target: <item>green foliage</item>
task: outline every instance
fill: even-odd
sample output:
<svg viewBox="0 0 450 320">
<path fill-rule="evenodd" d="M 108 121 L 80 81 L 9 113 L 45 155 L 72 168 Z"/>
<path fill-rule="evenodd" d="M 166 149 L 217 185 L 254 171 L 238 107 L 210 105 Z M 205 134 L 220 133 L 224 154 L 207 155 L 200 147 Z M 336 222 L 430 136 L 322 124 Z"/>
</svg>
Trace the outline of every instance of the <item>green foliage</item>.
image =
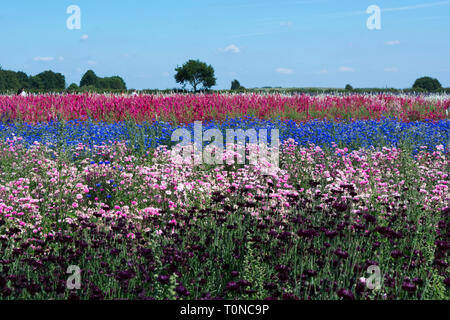
<svg viewBox="0 0 450 320">
<path fill-rule="evenodd" d="M 124 81 L 121 77 L 117 76 L 112 77 L 98 78 L 98 88 L 105 89 L 124 90 L 126 90 L 126 85 Z"/>
<path fill-rule="evenodd" d="M 423 298 L 425 300 L 444 300 L 448 299 L 448 297 L 444 283 L 444 277 L 440 275 L 433 269 L 431 269 L 431 276 L 426 287 L 424 291 Z"/>
<path fill-rule="evenodd" d="M 72 83 L 72 85 L 71 83 L 67 89 L 68 92 L 77 92 L 79 88 L 79 87 L 76 83 Z"/>
<path fill-rule="evenodd" d="M 345 87 L 345 90 L 349 91 L 353 90 L 353 87 L 349 84 L 348 83 Z"/>
<path fill-rule="evenodd" d="M 440 83 L 437 79 L 429 77 L 421 77 L 416 80 L 413 86 L 413 89 L 422 89 L 429 92 L 438 90 L 442 88 L 441 84 Z"/>
<path fill-rule="evenodd" d="M 20 71 L 16 72 L 8 70 L 0 70 L 0 92 L 16 92 L 18 89 L 23 88 L 28 90 L 39 91 L 60 91 L 65 89 L 65 77 L 61 73 L 57 73 L 50 71 L 45 71 L 37 75 L 33 76 L 29 76 L 25 73 Z"/>
<path fill-rule="evenodd" d="M 80 87 L 91 86 L 97 87 L 98 83 L 98 78 L 94 71 L 92 70 L 88 70 L 83 76 L 80 82 Z"/>
<path fill-rule="evenodd" d="M 194 92 L 197 92 L 198 85 L 202 85 L 204 89 L 208 89 L 215 85 L 216 85 L 216 79 L 214 74 L 214 70 L 212 66 L 198 60 L 190 60 L 183 65 L 175 69 L 176 73 L 175 78 L 176 82 L 182 84 L 183 88 L 188 82 L 192 87 Z"/>
<path fill-rule="evenodd" d="M 99 93 L 101 92 L 98 88 L 93 85 L 88 85 L 90 86 L 86 86 L 80 87 L 78 91 L 83 93 L 88 92 L 95 92 Z"/>
<path fill-rule="evenodd" d="M 32 88 L 31 87 L 31 85 L 29 76 L 25 73 L 21 71 L 18 71 L 16 74 L 16 76 L 20 84 L 20 87 L 26 89 Z"/>
<path fill-rule="evenodd" d="M 234 79 L 231 83 L 231 90 L 239 90 L 244 89 L 246 88 L 242 87 L 239 81 L 235 79 L 235 81 Z"/>
<path fill-rule="evenodd" d="M 267 296 L 267 292 L 264 288 L 264 283 L 270 281 L 270 273 L 267 267 L 263 263 L 260 258 L 260 255 L 252 248 L 253 242 L 248 242 L 246 247 L 247 253 L 244 259 L 244 267 L 243 278 L 248 281 L 252 284 L 252 288 L 257 291 L 253 296 L 252 294 L 244 296 L 244 299 L 251 299 L 262 300 Z"/>
<path fill-rule="evenodd" d="M 45 71 L 33 77 L 36 81 L 31 83 L 35 84 L 40 86 L 36 86 L 33 88 L 41 89 L 45 91 L 53 91 L 64 90 L 66 85 L 65 82 L 65 77 L 60 73 L 56 73 L 52 71 Z"/>
<path fill-rule="evenodd" d="M 91 87 L 99 89 L 110 90 L 110 89 L 115 90 L 126 90 L 126 85 L 124 80 L 120 76 L 106 77 L 102 78 L 97 76 L 94 71 L 88 70 L 83 76 L 80 82 L 80 88 L 87 87 Z"/>
<path fill-rule="evenodd" d="M 18 79 L 16 72 L 7 70 L 0 70 L 0 89 L 1 91 L 14 90 L 14 91 L 18 90 L 21 86 L 21 84 Z"/>
</svg>

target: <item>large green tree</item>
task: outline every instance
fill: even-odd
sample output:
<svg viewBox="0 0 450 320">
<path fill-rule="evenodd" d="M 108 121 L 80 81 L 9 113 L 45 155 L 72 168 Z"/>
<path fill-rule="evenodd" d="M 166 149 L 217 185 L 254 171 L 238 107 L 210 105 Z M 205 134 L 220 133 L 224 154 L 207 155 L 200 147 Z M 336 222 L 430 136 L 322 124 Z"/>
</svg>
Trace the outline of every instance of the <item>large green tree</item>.
<svg viewBox="0 0 450 320">
<path fill-rule="evenodd" d="M 97 89 L 112 90 L 126 90 L 126 84 L 124 80 L 119 76 L 107 77 L 98 77 L 93 70 L 88 70 L 83 76 L 80 82 L 80 87 L 87 87 L 89 86 Z"/>
<path fill-rule="evenodd" d="M 121 77 L 117 76 L 112 76 L 114 77 L 110 77 L 98 78 L 98 88 L 103 89 L 123 90 L 126 90 L 126 86 L 125 82 Z"/>
<path fill-rule="evenodd" d="M 65 77 L 60 73 L 56 73 L 52 71 L 45 71 L 32 78 L 38 78 L 35 81 L 34 85 L 36 85 L 38 90 L 39 89 L 46 91 L 55 91 L 64 90 L 66 85 L 65 81 Z"/>
<path fill-rule="evenodd" d="M 14 91 L 18 90 L 21 86 L 21 84 L 17 76 L 17 73 L 13 71 L 7 70 L 0 70 L 0 91 L 5 92 L 10 90 Z"/>
<path fill-rule="evenodd" d="M 414 90 L 415 89 L 420 89 L 428 91 L 434 91 L 442 88 L 441 84 L 437 79 L 429 77 L 422 77 L 417 79 L 413 85 Z"/>
<path fill-rule="evenodd" d="M 178 67 L 174 70 L 176 71 L 175 78 L 176 82 L 182 84 L 185 88 L 186 84 L 190 84 L 194 92 L 197 92 L 198 86 L 202 85 L 203 89 L 208 89 L 215 85 L 216 85 L 216 80 L 213 67 L 212 66 L 198 60 L 189 60 L 180 67 Z"/>
<path fill-rule="evenodd" d="M 88 70 L 83 76 L 80 82 L 80 87 L 87 86 L 93 86 L 97 87 L 98 83 L 98 78 L 94 71 L 92 70 Z"/>
<path fill-rule="evenodd" d="M 242 88 L 242 86 L 241 86 L 239 81 L 235 79 L 235 81 L 234 79 L 231 83 L 231 90 L 238 90 Z"/>
<path fill-rule="evenodd" d="M 16 74 L 16 76 L 18 80 L 20 83 L 20 87 L 26 89 L 30 89 L 30 81 L 29 76 L 25 73 L 21 71 L 18 71 Z"/>
</svg>

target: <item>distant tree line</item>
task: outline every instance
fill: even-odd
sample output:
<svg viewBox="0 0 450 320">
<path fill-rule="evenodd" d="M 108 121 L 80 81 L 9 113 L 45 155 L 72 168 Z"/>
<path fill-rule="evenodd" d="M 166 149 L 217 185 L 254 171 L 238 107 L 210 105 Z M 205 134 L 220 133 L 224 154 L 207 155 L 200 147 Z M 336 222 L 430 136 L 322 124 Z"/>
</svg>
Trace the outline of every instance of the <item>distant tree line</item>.
<svg viewBox="0 0 450 320">
<path fill-rule="evenodd" d="M 106 90 L 127 90 L 126 84 L 124 80 L 119 76 L 105 77 L 98 77 L 93 70 L 88 70 L 81 79 L 79 86 L 73 83 L 68 87 L 69 91 L 75 91 L 79 89 L 87 88 L 91 88 L 94 92 L 95 89 Z"/>
<path fill-rule="evenodd" d="M 0 93 L 13 93 L 23 89 L 29 92 L 78 92 L 85 91 L 102 92 L 123 91 L 127 90 L 125 81 L 120 76 L 104 77 L 98 77 L 92 70 L 88 70 L 83 76 L 79 86 L 73 82 L 67 89 L 64 75 L 48 70 L 33 76 L 25 74 L 27 73 L 20 71 L 3 70 L 0 66 Z"/>
<path fill-rule="evenodd" d="M 45 71 L 34 76 L 29 76 L 25 73 L 20 71 L 18 72 L 8 70 L 4 70 L 0 68 L 0 92 L 17 91 L 22 88 L 26 90 L 33 91 L 59 91 L 64 90 L 66 86 L 64 74 L 63 76 L 61 73 L 56 73 L 52 71 Z"/>
<path fill-rule="evenodd" d="M 384 93 L 400 94 L 405 93 L 450 93 L 450 88 L 443 88 L 438 80 L 430 77 L 422 77 L 417 79 L 411 88 L 404 89 L 388 88 L 353 88 L 349 83 L 343 88 L 288 88 L 276 87 L 248 88 L 243 87 L 238 80 L 232 80 L 230 90 L 214 90 L 210 89 L 216 84 L 215 70 L 212 66 L 198 60 L 191 60 L 176 68 L 175 80 L 182 85 L 182 88 L 167 89 L 163 90 L 155 89 L 139 90 L 143 94 L 170 93 L 188 93 L 187 84 L 191 87 L 193 92 L 201 91 L 207 93 L 215 92 L 222 93 L 228 92 L 235 93 L 272 93 L 295 94 L 334 94 L 367 93 L 371 94 Z M 3 70 L 0 65 L 0 93 L 11 93 L 23 89 L 30 92 L 71 92 L 75 93 L 82 92 L 113 93 L 132 93 L 134 89 L 127 90 L 126 82 L 119 76 L 105 77 L 98 77 L 93 70 L 89 70 L 83 75 L 79 84 L 73 83 L 66 88 L 65 75 L 51 71 L 45 71 L 34 76 L 28 76 L 25 72 L 17 71 Z"/>
</svg>

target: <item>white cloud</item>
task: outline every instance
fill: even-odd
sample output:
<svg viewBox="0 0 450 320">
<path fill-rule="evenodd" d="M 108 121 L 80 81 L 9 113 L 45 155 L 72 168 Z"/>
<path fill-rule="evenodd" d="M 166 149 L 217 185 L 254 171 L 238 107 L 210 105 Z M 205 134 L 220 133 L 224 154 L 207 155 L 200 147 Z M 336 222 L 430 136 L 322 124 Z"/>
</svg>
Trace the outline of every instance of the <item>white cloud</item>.
<svg viewBox="0 0 450 320">
<path fill-rule="evenodd" d="M 398 68 L 394 67 L 387 67 L 389 68 L 384 68 L 384 72 L 397 72 L 399 71 Z"/>
<path fill-rule="evenodd" d="M 90 37 L 86 34 L 85 34 L 81 36 L 80 39 L 80 40 L 84 41 L 88 39 Z"/>
<path fill-rule="evenodd" d="M 43 62 L 53 61 L 54 59 L 54 57 L 46 57 L 36 56 L 38 57 L 34 57 L 33 60 L 36 61 L 45 61 Z"/>
<path fill-rule="evenodd" d="M 240 50 L 236 45 L 232 44 L 228 46 L 220 50 L 224 52 L 239 53 L 240 51 Z"/>
<path fill-rule="evenodd" d="M 339 68 L 340 73 L 341 72 L 354 72 L 354 69 L 350 67 L 342 66 Z"/>
<path fill-rule="evenodd" d="M 277 73 L 284 74 L 292 74 L 293 72 L 293 70 L 292 69 L 284 68 L 278 68 L 275 70 Z"/>
<path fill-rule="evenodd" d="M 400 41 L 398 40 L 393 40 L 385 42 L 385 45 L 393 46 L 394 45 L 399 45 L 400 43 Z"/>
<path fill-rule="evenodd" d="M 97 62 L 93 60 L 88 60 L 87 64 L 91 66 L 93 66 L 97 64 Z"/>
</svg>

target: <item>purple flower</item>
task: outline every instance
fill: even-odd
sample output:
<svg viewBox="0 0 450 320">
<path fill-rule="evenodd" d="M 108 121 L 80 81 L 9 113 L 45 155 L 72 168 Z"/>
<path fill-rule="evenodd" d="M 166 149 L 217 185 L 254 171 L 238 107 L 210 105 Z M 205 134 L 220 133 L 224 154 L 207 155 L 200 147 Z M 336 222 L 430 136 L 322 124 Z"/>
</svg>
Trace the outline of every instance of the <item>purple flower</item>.
<svg viewBox="0 0 450 320">
<path fill-rule="evenodd" d="M 338 232 L 334 230 L 330 231 L 331 230 L 327 230 L 326 232 L 325 230 L 325 236 L 328 238 L 333 238 L 337 236 L 338 234 Z"/>
<path fill-rule="evenodd" d="M 305 270 L 304 274 L 310 277 L 313 277 L 317 275 L 317 272 L 313 270 L 309 269 L 307 270 Z"/>
<path fill-rule="evenodd" d="M 357 291 L 355 292 L 361 293 L 365 291 L 366 287 L 366 280 L 365 278 L 362 278 L 358 279 L 355 290 Z"/>
<path fill-rule="evenodd" d="M 226 286 L 226 290 L 231 291 L 235 291 L 239 290 L 240 286 L 237 282 L 231 281 L 232 282 L 228 282 Z"/>
<path fill-rule="evenodd" d="M 168 284 L 170 279 L 170 276 L 168 275 L 159 275 L 157 278 L 158 281 L 162 284 Z"/>
<path fill-rule="evenodd" d="M 402 285 L 402 289 L 409 292 L 413 292 L 417 290 L 417 285 L 412 282 L 408 281 L 404 281 Z"/>
<path fill-rule="evenodd" d="M 332 205 L 333 208 L 340 212 L 343 212 L 347 210 L 348 206 L 346 203 L 342 202 L 337 202 Z"/>
<path fill-rule="evenodd" d="M 190 293 L 184 286 L 180 285 L 178 285 L 175 290 L 179 295 L 188 296 L 190 295 Z"/>
<path fill-rule="evenodd" d="M 231 275 L 234 277 L 238 277 L 239 276 L 239 272 L 237 271 L 231 271 Z"/>
<path fill-rule="evenodd" d="M 450 287 L 450 278 L 447 278 L 443 281 L 444 283 L 447 287 Z"/>
<path fill-rule="evenodd" d="M 0 288 L 2 288 L 6 286 L 6 279 L 1 276 L 0 277 Z"/>
<path fill-rule="evenodd" d="M 337 293 L 339 297 L 345 300 L 354 300 L 354 296 L 351 290 L 347 290 L 347 289 L 342 288 L 338 290 Z"/>
<path fill-rule="evenodd" d="M 282 295 L 282 299 L 285 300 L 299 300 L 299 298 L 293 294 L 291 293 L 283 293 Z"/>
<path fill-rule="evenodd" d="M 376 217 L 367 213 L 363 215 L 363 218 L 369 223 L 375 223 L 376 221 Z"/>
<path fill-rule="evenodd" d="M 272 237 L 276 237 L 278 234 L 275 230 L 271 229 L 268 233 L 268 235 Z"/>
<path fill-rule="evenodd" d="M 244 287 L 251 286 L 251 283 L 247 280 L 240 280 L 237 282 L 240 287 Z"/>
<path fill-rule="evenodd" d="M 269 283 L 265 283 L 263 287 L 267 290 L 270 291 L 277 289 L 278 285 L 277 287 L 277 284 L 271 282 Z"/>
<path fill-rule="evenodd" d="M 340 258 L 344 259 L 348 258 L 349 255 L 348 252 L 345 251 L 339 248 L 333 252 Z"/>
<path fill-rule="evenodd" d="M 391 256 L 396 259 L 402 257 L 403 255 L 403 253 L 399 250 L 394 250 L 391 252 Z"/>
<path fill-rule="evenodd" d="M 125 270 L 123 271 L 119 271 L 116 278 L 120 281 L 125 281 L 129 280 L 135 276 L 135 272 L 131 270 Z"/>
<path fill-rule="evenodd" d="M 297 235 L 300 237 L 307 238 L 313 238 L 318 235 L 318 231 L 317 231 L 313 229 L 303 230 L 301 229 L 297 231 Z"/>
<path fill-rule="evenodd" d="M 275 265 L 275 270 L 280 273 L 285 273 L 289 272 L 290 268 L 288 266 L 284 265 L 279 264 L 281 265 Z"/>
</svg>

